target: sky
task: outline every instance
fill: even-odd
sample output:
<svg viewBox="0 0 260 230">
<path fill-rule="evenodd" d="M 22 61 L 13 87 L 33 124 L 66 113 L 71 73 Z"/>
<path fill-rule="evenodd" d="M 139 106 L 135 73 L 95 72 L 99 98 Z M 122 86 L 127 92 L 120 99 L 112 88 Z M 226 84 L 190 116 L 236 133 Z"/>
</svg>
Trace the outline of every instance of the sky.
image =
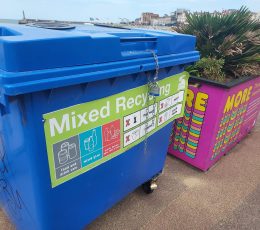
<svg viewBox="0 0 260 230">
<path fill-rule="evenodd" d="M 119 18 L 127 18 L 131 20 L 140 17 L 142 12 L 151 12 L 158 13 L 161 15 L 168 14 L 178 8 L 184 8 L 193 11 L 210 11 L 226 9 L 237 9 L 244 5 L 248 6 L 251 11 L 260 12 L 260 0 L 0 0 L 0 19 L 22 19 L 22 11 L 24 10 L 27 18 L 61 20 L 89 21 L 90 17 L 98 18 L 105 21 L 119 21 Z"/>
</svg>

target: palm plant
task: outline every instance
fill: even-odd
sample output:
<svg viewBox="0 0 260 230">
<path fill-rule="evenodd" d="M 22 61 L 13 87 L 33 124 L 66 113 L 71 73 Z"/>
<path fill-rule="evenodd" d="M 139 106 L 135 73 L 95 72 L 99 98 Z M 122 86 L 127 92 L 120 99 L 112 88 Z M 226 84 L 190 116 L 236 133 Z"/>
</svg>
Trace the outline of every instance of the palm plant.
<svg viewBox="0 0 260 230">
<path fill-rule="evenodd" d="M 188 24 L 181 28 L 180 27 L 180 32 L 188 34 L 194 34 L 197 38 L 197 49 L 201 52 L 201 56 L 209 60 L 212 61 L 212 59 L 220 60 L 224 60 L 223 69 L 224 75 L 235 78 L 247 75 L 254 75 L 259 74 L 260 52 L 260 22 L 252 19 L 252 13 L 245 7 L 241 7 L 238 11 L 225 15 L 218 13 L 213 14 L 207 13 L 197 13 L 187 14 L 187 20 Z"/>
</svg>

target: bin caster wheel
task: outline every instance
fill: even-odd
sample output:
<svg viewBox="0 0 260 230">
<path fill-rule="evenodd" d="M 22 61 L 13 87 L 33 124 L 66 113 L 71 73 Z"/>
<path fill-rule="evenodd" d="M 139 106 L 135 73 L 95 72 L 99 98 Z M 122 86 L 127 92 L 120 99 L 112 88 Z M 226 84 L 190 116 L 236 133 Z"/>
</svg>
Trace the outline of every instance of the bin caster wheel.
<svg viewBox="0 0 260 230">
<path fill-rule="evenodd" d="M 156 182 L 157 181 L 151 180 L 147 182 L 142 185 L 143 190 L 146 194 L 150 194 L 153 193 L 154 190 L 157 189 L 158 186 Z"/>
</svg>

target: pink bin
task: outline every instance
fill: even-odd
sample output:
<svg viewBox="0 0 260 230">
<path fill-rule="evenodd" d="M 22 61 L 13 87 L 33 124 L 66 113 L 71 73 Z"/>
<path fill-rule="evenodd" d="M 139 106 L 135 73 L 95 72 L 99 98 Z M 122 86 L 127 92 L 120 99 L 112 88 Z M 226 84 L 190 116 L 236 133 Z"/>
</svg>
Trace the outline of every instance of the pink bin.
<svg viewBox="0 0 260 230">
<path fill-rule="evenodd" d="M 215 163 L 225 154 L 246 136 L 254 126 L 260 110 L 260 77 L 248 78 L 242 80 L 238 80 L 229 84 L 222 84 L 196 77 L 191 77 L 189 86 L 184 117 L 180 118 L 175 121 L 168 151 L 169 153 L 204 171 L 208 170 Z"/>
</svg>

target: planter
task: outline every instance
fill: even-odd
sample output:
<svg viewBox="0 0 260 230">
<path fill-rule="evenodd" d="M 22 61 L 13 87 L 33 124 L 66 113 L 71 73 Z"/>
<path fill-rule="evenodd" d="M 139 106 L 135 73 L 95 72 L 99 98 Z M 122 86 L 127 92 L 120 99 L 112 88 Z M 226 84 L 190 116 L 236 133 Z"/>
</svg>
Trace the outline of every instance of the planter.
<svg viewBox="0 0 260 230">
<path fill-rule="evenodd" d="M 242 79 L 234 81 L 228 84 L 222 84 L 212 81 L 196 77 L 192 77 L 189 82 L 189 86 L 184 117 L 176 120 L 173 126 L 173 130 L 169 147 L 168 152 L 173 155 L 202 170 L 206 171 L 225 154 L 245 137 L 251 130 L 254 126 L 260 109 L 260 77 Z"/>
</svg>

